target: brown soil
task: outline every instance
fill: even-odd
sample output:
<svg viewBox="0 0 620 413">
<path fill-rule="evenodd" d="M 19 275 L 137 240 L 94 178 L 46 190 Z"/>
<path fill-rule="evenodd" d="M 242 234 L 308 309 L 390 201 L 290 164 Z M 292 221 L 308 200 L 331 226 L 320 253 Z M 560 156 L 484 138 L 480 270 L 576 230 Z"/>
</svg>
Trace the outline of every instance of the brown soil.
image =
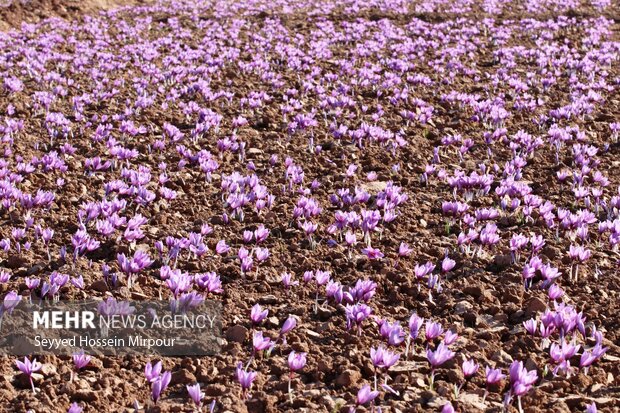
<svg viewBox="0 0 620 413">
<path fill-rule="evenodd" d="M 435 84 L 411 86 L 410 94 L 434 106 L 433 123 L 406 125 L 387 95 L 380 95 L 371 87 L 358 87 L 349 127 L 372 122 L 377 103 L 385 109 L 379 126 L 396 133 L 402 129 L 407 145 L 393 152 L 374 143 L 361 150 L 344 140 L 334 139 L 326 122 L 320 119 L 313 133 L 324 152 L 322 156 L 309 156 L 307 135 L 289 136 L 281 114 L 286 88 L 302 88 L 299 76 L 309 74 L 270 61 L 287 86 L 277 90 L 261 76 L 231 64 L 219 67 L 208 88 L 234 92 L 230 105 L 208 100 L 197 92 L 181 97 L 182 102 L 194 101 L 224 116 L 220 130 L 193 142 L 188 137 L 182 144 L 195 153 L 205 148 L 217 156 L 217 140 L 233 134 L 232 119 L 242 114 L 250 122 L 235 132 L 246 144 L 247 161 L 252 161 L 262 182 L 277 197 L 273 210 L 260 215 L 248 211 L 244 222 L 222 223 L 221 177 L 234 171 L 248 172 L 235 154 L 226 153 L 210 184 L 197 164 L 177 169 L 180 156 L 171 142 L 162 153 L 148 148 L 162 136 L 163 123 L 171 122 L 188 135 L 196 120 L 189 121 L 178 103 L 162 110 L 166 95 L 151 90 L 157 103 L 132 118 L 150 131 L 135 138 L 122 138 L 114 119 L 115 136 L 141 153 L 131 166 L 148 165 L 156 182 L 159 162 L 167 162 L 171 178 L 167 186 L 179 194 L 172 203 L 161 199 L 138 211 L 148 219 L 145 238 L 137 243 L 155 256 L 154 243 L 168 236 L 186 236 L 208 222 L 215 230 L 206 239 L 211 252 L 201 259 L 182 257 L 178 267 L 191 273 L 215 271 L 223 278 L 224 334 L 228 339 L 220 356 L 163 359 L 165 369 L 173 371 L 173 381 L 156 407 L 149 402 L 150 389 L 142 372 L 150 357 L 109 357 L 96 359 L 70 384 L 72 362 L 68 357 L 39 356 L 46 367 L 36 396 L 15 367 L 13 356 L 0 358 L 0 411 L 64 412 L 76 401 L 88 412 L 133 411 L 134 401 L 154 412 L 192 412 L 185 385 L 200 382 L 207 394 L 205 401 L 217 400 L 217 411 L 248 412 L 346 412 L 359 388 L 374 378 L 368 350 L 380 342 L 377 326 L 367 321 L 362 338 L 346 331 L 343 307 L 326 305 L 318 314 L 313 313 L 314 289 L 301 285 L 288 294 L 280 284 L 280 274 L 288 270 L 300 282 L 304 270 L 327 269 L 345 286 L 361 278 L 373 279 L 380 286 L 371 304 L 375 315 L 406 323 L 413 311 L 459 333 L 457 357 L 438 370 L 434 392 L 427 389 L 428 364 L 419 341 L 413 357 L 396 365 L 388 375 L 399 396 L 383 393 L 377 401 L 385 412 L 437 411 L 449 400 L 459 412 L 500 411 L 506 380 L 481 404 L 485 380 L 480 372 L 454 401 L 452 386 L 463 379 L 459 364 L 466 356 L 506 370 L 513 359 L 522 360 L 541 375 L 550 357 L 522 329 L 521 323 L 544 310 L 547 301 L 545 291 L 523 289 L 521 267 L 507 262 L 508 242 L 513 232 L 544 234 L 548 242 L 542 254 L 566 274 L 570 265 L 565 256 L 571 242 L 566 238 L 555 239 L 555 231 L 539 223 L 523 223 L 512 217 L 500 223 L 502 245 L 476 258 L 455 251 L 457 229 L 446 235 L 440 202 L 452 199 L 452 189 L 435 178 L 425 185 L 419 179 L 444 135 L 458 133 L 477 142 L 463 160 L 448 154 L 441 166 L 450 173 L 459 168 L 470 174 L 486 157 L 481 125 L 472 119 L 471 109 L 460 109 L 441 100 L 441 96 L 455 90 L 463 93 L 500 94 L 485 76 L 503 70 L 492 54 L 498 48 L 481 30 L 468 58 L 457 59 L 476 73 L 459 73 L 449 85 L 430 63 L 437 48 L 427 48 L 414 70 L 429 77 Z M 111 23 L 106 30 L 114 41 L 106 50 L 116 54 L 121 44 L 147 43 L 168 36 L 184 44 L 186 54 L 202 46 L 207 26 L 230 28 L 236 15 L 243 19 L 238 39 L 224 39 L 219 45 L 239 45 L 242 63 L 262 52 L 250 35 L 266 36 L 273 22 L 279 22 L 288 34 L 319 35 L 318 25 L 333 22 L 339 32 L 354 29 L 357 18 L 372 24 L 360 37 L 360 43 L 388 29 L 401 30 L 411 39 L 430 38 L 445 52 L 469 26 L 481 28 L 480 9 L 475 7 L 463 13 L 406 11 L 398 14 L 368 7 L 356 12 L 336 8 L 311 17 L 301 11 L 287 15 L 275 6 L 227 13 L 207 7 L 133 6 L 117 12 L 96 14 L 123 3 L 111 1 L 73 2 L 54 0 L 12 4 L 0 10 L 0 29 L 17 28 L 23 22 L 34 23 L 36 37 L 50 30 L 92 41 L 83 16 Z M 116 268 L 116 253 L 127 251 L 127 242 L 102 242 L 102 248 L 81 258 L 75 268 L 59 259 L 60 246 L 70 247 L 81 203 L 104 199 L 104 184 L 120 177 L 119 169 L 86 175 L 83 161 L 96 156 L 111 158 L 104 143 L 91 141 L 95 128 L 85 126 L 69 140 L 78 151 L 63 157 L 69 170 L 25 175 L 19 189 L 34 194 L 38 188 L 57 191 L 51 210 L 34 212 L 35 221 L 56 230 L 49 264 L 45 249 L 31 234 L 32 248 L 20 255 L 0 251 L 1 265 L 14 275 L 1 289 L 28 294 L 23 278 L 35 275 L 45 280 L 52 270 L 83 276 L 87 287 L 82 291 L 68 286 L 60 292 L 63 299 L 110 296 L 148 300 L 167 292 L 158 277 L 159 260 L 142 274 L 132 291 L 123 286 L 108 292 L 100 283 L 103 263 Z M 575 284 L 562 283 L 567 299 L 604 333 L 608 354 L 585 374 L 582 369 L 569 379 L 547 376 L 522 400 L 526 412 L 548 411 L 561 412 L 581 411 L 594 400 L 601 411 L 620 411 L 620 276 L 616 262 L 620 256 L 605 245 L 593 250 L 600 276 L 596 280 L 594 265 L 584 266 L 582 278 Z M 402 187 L 410 199 L 398 209 L 399 217 L 372 241 L 387 256 L 381 261 L 369 261 L 357 251 L 350 260 L 343 246 L 329 247 L 326 229 L 333 221 L 335 209 L 328 201 L 336 189 L 363 186 L 374 196 L 388 180 Z M 259 373 L 248 401 L 243 400 L 235 375 L 236 363 L 250 358 L 249 310 L 257 302 L 271 311 L 263 329 L 274 338 L 284 319 L 291 314 L 299 318 L 298 326 L 267 360 L 254 361 L 251 367 Z M 49 142 L 43 113 L 32 108 L 35 83 L 27 80 L 24 90 L 16 93 L 0 92 L 0 114 L 13 104 L 16 118 L 27 120 L 7 159 L 14 171 L 19 160 L 44 155 Z M 300 230 L 290 222 L 300 194 L 281 191 L 287 156 L 304 168 L 306 186 L 316 178 L 322 185 L 311 194 L 321 202 L 317 248 L 310 249 Z M 272 256 L 261 266 L 256 280 L 242 278 L 236 259 L 210 255 L 221 238 L 236 251 L 242 244 L 242 230 L 253 230 L 262 222 L 272 231 L 265 244 Z M 530 182 L 535 193 L 561 206 L 573 209 L 573 193 L 557 183 L 554 153 L 547 146 L 529 160 L 523 179 Z M 137 99 L 134 77 L 144 75 L 132 64 L 105 74 L 120 82 L 118 98 L 103 98 L 85 106 L 85 115 L 121 115 L 126 101 Z M 489 25 L 512 29 L 504 47 L 519 46 L 536 49 L 536 28 L 521 31 L 519 19 L 559 19 L 553 10 L 528 15 L 521 2 L 516 2 Z M 506 125 L 510 135 L 519 130 L 541 134 L 533 119 L 547 110 L 570 103 L 569 78 L 563 77 L 548 91 L 532 90 L 547 102 L 534 113 L 513 112 Z M 608 123 L 619 119 L 620 105 L 616 87 L 587 118 L 570 120 L 586 132 L 590 144 L 602 147 L 608 140 Z M 425 288 L 418 292 L 412 271 L 416 263 L 440 262 L 448 248 L 457 264 L 432 303 Z M 582 45 L 588 27 L 596 26 L 600 13 L 590 7 L 567 11 L 568 26 L 552 34 L 553 42 Z M 53 104 L 54 109 L 75 121 L 71 98 L 93 89 L 93 79 L 84 71 L 77 74 L 68 95 Z M 295 397 L 291 405 L 287 392 L 287 355 L 291 349 L 308 352 L 308 364 L 294 381 Z M 620 184 L 619 144 L 597 155 L 613 189 Z M 325 73 L 339 72 L 339 64 L 354 57 L 355 45 L 331 44 L 332 56 L 318 63 Z M 260 111 L 249 112 L 239 101 L 253 91 L 265 91 L 273 97 Z M 2 208 L 0 238 L 11 238 L 11 227 L 24 227 L 21 214 Z M 608 42 L 620 43 L 617 3 L 603 14 L 611 20 Z M 493 159 L 501 168 L 512 155 L 509 147 L 496 145 Z M 520 61 L 514 70 L 522 79 L 537 66 L 534 61 Z M 395 264 L 399 243 L 407 242 L 415 253 Z M 124 38 L 120 22 L 141 26 L 142 33 Z M 474 207 L 498 205 L 494 192 L 471 203 Z M 608 83 L 620 80 L 620 68 L 616 59 L 607 70 Z M 303 96 L 304 108 L 320 108 L 316 92 Z M 50 28 L 49 16 L 68 20 L 71 28 Z M 162 68 L 169 51 L 161 44 L 154 64 Z M 378 63 L 387 51 L 369 52 L 368 62 Z M 351 162 L 360 166 L 354 178 L 344 175 Z M 378 183 L 369 184 L 365 177 L 371 170 L 378 173 Z M 561 163 L 569 167 L 573 159 L 566 148 Z M 75 55 L 73 45 L 61 44 L 58 50 Z M 275 168 L 268 165 L 273 153 L 280 157 Z M 17 31 L 10 35 L 23 40 L 31 35 Z M 56 190 L 56 179 L 62 176 L 67 184 Z M 154 30 L 145 30 L 145 19 L 152 19 Z M 50 144 L 58 151 L 65 140 Z M 308 52 L 308 42 L 296 45 Z M 406 110 L 417 110 L 409 101 Z"/>
</svg>

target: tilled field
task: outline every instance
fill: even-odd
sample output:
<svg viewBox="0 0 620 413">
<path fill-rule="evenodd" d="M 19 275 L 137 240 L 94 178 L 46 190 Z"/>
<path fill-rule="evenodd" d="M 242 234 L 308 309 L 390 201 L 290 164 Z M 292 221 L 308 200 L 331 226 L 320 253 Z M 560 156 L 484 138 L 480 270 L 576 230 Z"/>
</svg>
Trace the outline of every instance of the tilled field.
<svg viewBox="0 0 620 413">
<path fill-rule="evenodd" d="M 28 370 L 11 356 L 0 357 L 0 411 L 70 412 L 147 411 L 283 412 L 552 411 L 620 411 L 620 254 L 620 6 L 614 1 L 543 0 L 199 1 L 143 3 L 111 8 L 115 3 L 14 2 L 0 9 L 6 31 L 0 33 L 0 280 L 5 314 L 14 300 L 100 300 L 215 299 L 224 304 L 222 352 L 213 357 L 92 357 L 79 369 L 80 358 L 33 354 L 42 367 Z M 162 359 L 162 371 L 145 373 L 145 367 Z"/>
</svg>

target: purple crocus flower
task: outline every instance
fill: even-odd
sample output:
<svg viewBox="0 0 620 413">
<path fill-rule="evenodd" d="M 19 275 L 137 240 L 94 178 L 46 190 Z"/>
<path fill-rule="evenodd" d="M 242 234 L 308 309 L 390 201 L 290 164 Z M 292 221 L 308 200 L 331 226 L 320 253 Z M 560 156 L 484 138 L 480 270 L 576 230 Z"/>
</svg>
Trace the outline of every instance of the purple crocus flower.
<svg viewBox="0 0 620 413">
<path fill-rule="evenodd" d="M 455 353 L 453 352 L 442 342 L 437 347 L 435 351 L 427 350 L 427 358 L 433 370 L 435 369 L 454 357 Z"/>
<path fill-rule="evenodd" d="M 456 263 L 456 262 L 448 257 L 445 257 L 441 265 L 443 274 L 444 273 L 446 273 L 450 271 L 455 267 Z"/>
<path fill-rule="evenodd" d="M 72 357 L 76 370 L 80 370 L 88 365 L 91 359 L 91 355 L 87 355 L 82 351 L 79 352 L 74 354 L 73 355 Z"/>
<path fill-rule="evenodd" d="M 83 409 L 77 402 L 75 402 L 71 404 L 67 412 L 68 413 L 82 413 Z"/>
<path fill-rule="evenodd" d="M 347 320 L 347 329 L 351 329 L 353 326 L 357 326 L 358 331 L 358 335 L 361 335 L 361 326 L 364 320 L 365 320 L 371 315 L 372 311 L 370 307 L 362 303 L 358 303 L 353 305 L 347 305 L 345 308 L 345 312 Z"/>
<path fill-rule="evenodd" d="M 315 275 L 315 279 L 316 283 L 320 286 L 324 285 L 330 281 L 331 277 L 331 272 L 327 271 L 316 270 Z"/>
<path fill-rule="evenodd" d="M 31 290 L 35 289 L 39 286 L 40 282 L 40 279 L 36 278 L 32 278 L 26 277 L 24 280 L 28 289 Z"/>
<path fill-rule="evenodd" d="M 448 330 L 445 334 L 444 338 L 444 342 L 446 345 L 450 345 L 454 343 L 458 338 L 458 334 L 453 332 L 450 330 Z"/>
<path fill-rule="evenodd" d="M 443 407 L 441 411 L 441 413 L 454 413 L 455 411 L 455 410 L 451 403 L 447 402 Z"/>
<path fill-rule="evenodd" d="M 399 322 L 390 323 L 386 321 L 381 324 L 380 332 L 383 338 L 386 338 L 389 345 L 396 346 L 400 345 L 405 339 L 405 334 Z"/>
<path fill-rule="evenodd" d="M 0 270 L 0 283 L 6 283 L 10 280 L 11 276 L 11 273 L 7 271 L 3 270 Z"/>
<path fill-rule="evenodd" d="M 199 410 L 203 399 L 205 395 L 205 393 L 201 391 L 200 385 L 201 384 L 197 383 L 196 384 L 189 386 L 191 385 L 186 385 L 187 390 L 190 397 L 196 406 Z"/>
<path fill-rule="evenodd" d="M 296 327 L 297 323 L 296 319 L 293 317 L 288 317 L 285 321 L 282 327 L 280 332 L 280 336 L 285 336 L 285 335 Z"/>
<path fill-rule="evenodd" d="M 0 321 L 2 316 L 5 312 L 11 314 L 13 310 L 18 306 L 22 298 L 16 291 L 9 291 L 4 298 L 2 305 L 2 308 L 0 308 Z"/>
<path fill-rule="evenodd" d="M 221 293 L 223 292 L 221 280 L 219 275 L 214 272 L 209 272 L 202 274 L 195 274 L 194 279 L 195 283 L 201 288 L 205 289 L 209 293 Z"/>
<path fill-rule="evenodd" d="M 269 255 L 269 250 L 266 248 L 256 248 L 255 253 L 256 257 L 259 262 L 262 262 L 268 259 Z"/>
<path fill-rule="evenodd" d="M 166 389 L 170 382 L 171 378 L 171 374 L 168 370 L 162 374 L 162 375 L 152 382 L 151 389 L 151 395 L 154 402 L 157 403 L 162 393 Z"/>
<path fill-rule="evenodd" d="M 388 350 L 381 345 L 376 348 L 371 348 L 370 353 L 370 357 L 372 362 L 375 367 L 382 368 L 387 370 L 395 364 L 400 358 L 400 354 L 395 353 Z"/>
<path fill-rule="evenodd" d="M 443 329 L 441 325 L 439 323 L 428 320 L 425 325 L 425 337 L 427 342 L 430 342 L 434 340 L 439 337 L 443 333 Z"/>
<path fill-rule="evenodd" d="M 532 318 L 523 322 L 523 325 L 525 329 L 530 335 L 535 336 L 537 331 L 537 321 Z"/>
<path fill-rule="evenodd" d="M 409 246 L 407 243 L 401 242 L 398 252 L 399 257 L 405 257 L 409 256 L 412 252 L 413 251 Z"/>
<path fill-rule="evenodd" d="M 271 343 L 271 339 L 267 337 L 263 337 L 263 332 L 261 331 L 255 331 L 253 335 L 253 345 L 254 351 L 260 352 L 261 351 L 265 350 L 270 347 Z"/>
<path fill-rule="evenodd" d="M 602 347 L 601 343 L 597 342 L 593 348 L 587 352 L 585 349 L 580 358 L 580 367 L 585 368 L 587 373 L 588 366 L 590 366 L 607 352 L 608 347 Z"/>
<path fill-rule="evenodd" d="M 362 249 L 362 253 L 367 256 L 369 260 L 375 260 L 380 259 L 384 257 L 384 255 L 379 249 L 371 247 L 366 248 Z"/>
<path fill-rule="evenodd" d="M 28 377 L 33 391 L 36 395 L 36 391 L 32 377 L 32 374 L 38 371 L 42 368 L 42 364 L 36 361 L 36 358 L 31 361 L 26 357 L 25 357 L 23 362 L 16 360 L 16 364 L 19 370 Z"/>
<path fill-rule="evenodd" d="M 243 368 L 243 364 L 241 362 L 237 364 L 236 373 L 237 379 L 241 386 L 243 394 L 246 396 L 248 391 L 252 386 L 253 382 L 256 378 L 258 373 L 256 372 L 248 371 Z"/>
<path fill-rule="evenodd" d="M 264 241 L 268 237 L 270 232 L 265 226 L 261 224 L 254 232 L 253 235 L 256 242 L 258 244 Z"/>
<path fill-rule="evenodd" d="M 84 282 L 83 277 L 80 273 L 79 277 L 72 277 L 70 281 L 72 285 L 79 289 L 84 289 Z"/>
<path fill-rule="evenodd" d="M 294 350 L 290 352 L 288 358 L 288 363 L 289 369 L 293 372 L 300 370 L 305 366 L 307 361 L 306 358 L 306 353 L 302 352 L 297 354 Z"/>
<path fill-rule="evenodd" d="M 303 275 L 303 279 L 304 283 L 308 283 L 314 279 L 314 272 L 312 271 L 305 271 Z"/>
<path fill-rule="evenodd" d="M 253 324 L 256 325 L 260 324 L 268 315 L 269 311 L 267 309 L 263 310 L 261 306 L 259 304 L 255 304 L 251 309 L 250 318 Z"/>
<path fill-rule="evenodd" d="M 554 301 L 560 298 L 564 293 L 564 292 L 561 287 L 555 284 L 552 284 L 549 288 L 548 293 L 549 299 L 554 300 Z"/>
<path fill-rule="evenodd" d="M 160 375 L 162 368 L 162 363 L 163 362 L 159 361 L 154 365 L 150 362 L 147 363 L 145 367 L 145 371 L 144 373 L 147 380 L 147 381 L 152 383 L 158 379 Z"/>
<path fill-rule="evenodd" d="M 485 370 L 486 381 L 488 385 L 495 384 L 499 382 L 505 378 L 506 377 L 501 371 L 501 369 L 494 369 L 488 366 L 487 366 Z"/>
<path fill-rule="evenodd" d="M 418 337 L 420 328 L 424 322 L 424 318 L 419 317 L 415 311 L 411 316 L 409 320 L 409 334 L 412 340 L 414 340 Z"/>
<path fill-rule="evenodd" d="M 372 401 L 379 395 L 379 391 L 372 391 L 370 386 L 369 385 L 365 385 L 358 391 L 356 399 L 356 404 L 359 406 L 366 404 Z"/>
<path fill-rule="evenodd" d="M 285 272 L 281 275 L 281 279 L 282 283 L 287 290 L 292 286 L 298 285 L 300 283 L 297 281 L 293 280 L 293 276 L 291 273 Z"/>
<path fill-rule="evenodd" d="M 349 247 L 355 245 L 357 242 L 357 238 L 355 234 L 349 231 L 348 230 L 345 234 L 345 242 Z"/>
<path fill-rule="evenodd" d="M 344 297 L 344 293 L 343 286 L 339 282 L 329 281 L 326 286 L 326 297 L 332 300 L 337 304 L 341 303 Z"/>
<path fill-rule="evenodd" d="M 511 384 L 512 388 L 512 392 L 519 397 L 527 393 L 531 389 L 532 385 L 536 382 L 538 378 L 538 373 L 534 370 L 528 371 L 524 366 L 522 361 L 515 360 L 512 363 L 509 370 Z"/>
<path fill-rule="evenodd" d="M 230 247 L 228 246 L 224 240 L 220 240 L 216 245 L 216 250 L 217 254 L 222 255 L 224 255 L 230 251 Z"/>
<path fill-rule="evenodd" d="M 254 237 L 254 233 L 251 231 L 247 231 L 247 230 L 243 232 L 243 237 L 242 235 L 243 241 L 243 242 L 247 244 L 251 242 Z"/>
<path fill-rule="evenodd" d="M 462 368 L 463 374 L 466 379 L 470 378 L 474 375 L 475 375 L 479 368 L 479 364 L 478 364 L 473 360 L 465 360 L 462 364 Z"/>
</svg>

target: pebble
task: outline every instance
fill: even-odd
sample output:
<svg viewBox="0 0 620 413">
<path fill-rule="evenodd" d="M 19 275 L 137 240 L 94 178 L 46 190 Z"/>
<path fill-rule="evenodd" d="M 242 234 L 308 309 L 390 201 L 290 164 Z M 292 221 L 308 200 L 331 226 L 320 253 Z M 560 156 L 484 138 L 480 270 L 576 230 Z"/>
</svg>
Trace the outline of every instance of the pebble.
<svg viewBox="0 0 620 413">
<path fill-rule="evenodd" d="M 526 308 L 526 314 L 528 317 L 536 313 L 542 313 L 547 307 L 546 303 L 538 297 L 534 297 L 528 301 Z"/>
<path fill-rule="evenodd" d="M 472 310 L 473 309 L 473 305 L 467 301 L 461 301 L 456 304 L 454 308 L 455 310 L 455 314 L 459 315 Z"/>
<path fill-rule="evenodd" d="M 213 384 L 209 384 L 205 389 L 205 393 L 207 396 L 214 397 L 220 396 L 224 394 L 226 392 L 227 388 L 225 385 L 217 383 Z"/>
<path fill-rule="evenodd" d="M 226 333 L 226 340 L 241 343 L 245 342 L 248 334 L 248 329 L 241 325 L 236 325 L 229 328 Z"/>
<path fill-rule="evenodd" d="M 98 395 L 95 391 L 86 389 L 82 389 L 77 391 L 72 395 L 72 399 L 75 400 L 87 402 L 96 402 L 100 399 Z"/>
<path fill-rule="evenodd" d="M 361 380 L 362 376 L 360 372 L 356 370 L 346 370 L 338 376 L 335 383 L 339 386 L 347 387 L 357 383 Z"/>
<path fill-rule="evenodd" d="M 180 384 L 184 385 L 188 384 L 192 384 L 196 382 L 196 376 L 186 369 L 183 369 L 176 371 L 172 374 L 171 381 L 172 385 L 176 384 Z"/>
</svg>

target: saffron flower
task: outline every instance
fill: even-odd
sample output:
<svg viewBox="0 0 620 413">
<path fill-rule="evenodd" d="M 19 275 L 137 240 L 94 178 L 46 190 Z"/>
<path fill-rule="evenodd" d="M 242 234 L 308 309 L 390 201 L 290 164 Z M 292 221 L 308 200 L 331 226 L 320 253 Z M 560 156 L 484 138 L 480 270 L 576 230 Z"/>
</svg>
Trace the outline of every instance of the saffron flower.
<svg viewBox="0 0 620 413">
<path fill-rule="evenodd" d="M 263 310 L 261 306 L 259 304 L 255 304 L 252 308 L 251 310 L 250 317 L 251 320 L 253 325 L 257 325 L 259 324 L 268 316 L 269 312 L 267 309 Z"/>
<path fill-rule="evenodd" d="M 253 347 L 255 352 L 259 352 L 265 350 L 269 348 L 271 344 L 271 340 L 267 337 L 263 337 L 263 332 L 261 331 L 255 331 L 253 335 Z"/>
<path fill-rule="evenodd" d="M 291 372 L 295 372 L 302 369 L 306 364 L 306 353 L 296 353 L 295 351 L 291 351 L 291 353 L 289 353 L 288 360 L 288 365 Z"/>
<path fill-rule="evenodd" d="M 370 385 L 365 385 L 358 391 L 356 399 L 356 405 L 360 406 L 368 403 L 374 400 L 379 394 L 379 393 L 380 392 L 371 390 L 371 389 Z"/>
<path fill-rule="evenodd" d="M 256 372 L 248 371 L 243 368 L 243 364 L 241 362 L 237 364 L 236 373 L 237 379 L 241 386 L 244 398 L 247 398 L 249 396 L 248 392 L 251 388 L 255 379 L 256 379 L 258 373 Z"/>
<path fill-rule="evenodd" d="M 442 342 L 437 347 L 436 351 L 427 350 L 427 358 L 433 369 L 435 369 L 454 357 L 455 353 L 453 352 Z"/>
<path fill-rule="evenodd" d="M 428 320 L 425 325 L 425 337 L 427 342 L 431 342 L 443 334 L 443 330 L 442 326 L 438 323 Z"/>
<path fill-rule="evenodd" d="M 79 352 L 74 354 L 73 354 L 72 358 L 74 363 L 75 369 L 77 371 L 78 371 L 85 367 L 90 363 L 91 357 L 92 356 L 84 354 L 83 350 Z M 71 381 L 73 378 L 73 371 L 71 375 Z"/>
<path fill-rule="evenodd" d="M 163 362 L 159 361 L 154 365 L 150 362 L 146 364 L 144 373 L 147 380 L 147 381 L 152 383 L 159 378 L 162 368 L 162 363 Z"/>
<path fill-rule="evenodd" d="M 368 259 L 373 260 L 378 260 L 384 257 L 384 255 L 379 249 L 371 247 L 366 248 L 362 249 L 362 253 L 368 257 Z"/>
<path fill-rule="evenodd" d="M 297 353 L 292 350 L 288 357 L 289 374 L 288 381 L 288 392 L 291 403 L 293 402 L 292 389 L 291 384 L 293 376 L 295 372 L 304 368 L 307 362 L 306 357 L 306 353 Z"/>
<path fill-rule="evenodd" d="M 447 361 L 451 359 L 455 356 L 455 353 L 450 350 L 445 344 L 446 343 L 441 342 L 434 351 L 427 349 L 427 358 L 431 366 L 431 371 L 429 379 L 430 387 L 431 391 L 433 389 L 434 383 L 435 370 Z"/>
<path fill-rule="evenodd" d="M 201 384 L 197 383 L 193 385 L 186 385 L 187 390 L 189 395 L 191 399 L 199 410 L 201 406 L 205 393 L 201 391 L 200 385 Z"/>
<path fill-rule="evenodd" d="M 32 377 L 32 374 L 38 371 L 42 368 L 42 364 L 36 361 L 36 358 L 31 361 L 26 357 L 25 357 L 23 362 L 16 360 L 16 364 L 19 370 L 28 377 L 32 388 L 33 393 L 36 394 L 36 391 Z"/>
<path fill-rule="evenodd" d="M 163 392 L 168 386 L 170 382 L 171 378 L 171 374 L 168 370 L 152 382 L 151 387 L 151 396 L 154 402 L 157 403 Z"/>
<path fill-rule="evenodd" d="M 462 368 L 463 374 L 466 379 L 468 379 L 474 376 L 478 370 L 479 368 L 479 364 L 478 364 L 473 360 L 465 360 L 462 364 Z"/>
<path fill-rule="evenodd" d="M 82 413 L 83 409 L 77 402 L 75 402 L 71 404 L 67 412 L 68 413 Z"/>
</svg>

